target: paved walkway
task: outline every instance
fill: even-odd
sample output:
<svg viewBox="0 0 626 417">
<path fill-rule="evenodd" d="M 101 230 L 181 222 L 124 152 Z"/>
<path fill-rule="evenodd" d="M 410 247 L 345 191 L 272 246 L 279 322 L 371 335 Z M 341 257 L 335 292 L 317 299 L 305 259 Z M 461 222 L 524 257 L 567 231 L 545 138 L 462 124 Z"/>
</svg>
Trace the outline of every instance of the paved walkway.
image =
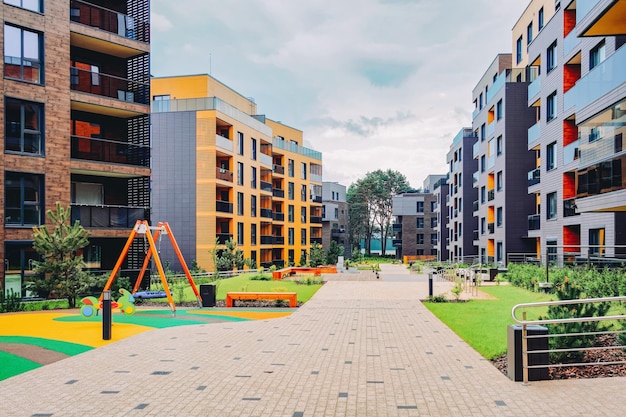
<svg viewBox="0 0 626 417">
<path fill-rule="evenodd" d="M 404 274 L 399 266 L 391 269 L 384 268 L 380 279 L 365 281 L 332 281 L 325 285 L 313 298 L 290 317 L 261 321 L 176 327 L 151 331 L 93 350 L 0 382 L 1 412 L 2 416 L 242 416 L 269 416 L 300 417 L 323 416 L 559 416 L 622 415 L 626 378 L 534 382 L 529 387 L 510 381 L 431 314 L 419 301 L 428 292 L 428 284 L 419 280 L 393 281 L 392 276 Z"/>
</svg>

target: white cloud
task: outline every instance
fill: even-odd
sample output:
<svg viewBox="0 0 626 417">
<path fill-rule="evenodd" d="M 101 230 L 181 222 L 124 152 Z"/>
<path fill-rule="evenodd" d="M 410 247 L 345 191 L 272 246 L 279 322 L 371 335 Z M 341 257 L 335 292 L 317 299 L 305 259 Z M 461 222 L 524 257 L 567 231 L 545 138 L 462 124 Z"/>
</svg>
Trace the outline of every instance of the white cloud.
<svg viewBox="0 0 626 417">
<path fill-rule="evenodd" d="M 173 28 L 172 22 L 162 15 L 151 11 L 150 21 L 151 31 L 166 32 Z"/>
<path fill-rule="evenodd" d="M 405 174 L 414 187 L 419 187 L 426 175 L 446 172 L 445 157 L 452 139 L 462 127 L 471 125 L 471 91 L 498 52 L 511 52 L 510 30 L 527 4 L 527 0 L 513 0 L 503 3 L 481 0 L 465 1 L 451 0 L 320 0 L 313 2 L 274 0 L 178 0 L 152 0 L 153 19 L 152 54 L 152 73 L 157 76 L 209 73 L 240 93 L 255 98 L 260 112 L 304 131 L 306 145 L 323 152 L 324 180 L 350 182 L 375 169 L 395 168 Z"/>
</svg>

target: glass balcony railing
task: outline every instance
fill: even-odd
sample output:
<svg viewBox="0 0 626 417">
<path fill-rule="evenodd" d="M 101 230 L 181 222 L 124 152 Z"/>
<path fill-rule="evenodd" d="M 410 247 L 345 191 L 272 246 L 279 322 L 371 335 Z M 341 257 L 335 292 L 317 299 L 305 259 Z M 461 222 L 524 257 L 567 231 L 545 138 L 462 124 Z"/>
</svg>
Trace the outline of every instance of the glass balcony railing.
<svg viewBox="0 0 626 417">
<path fill-rule="evenodd" d="M 536 214 L 528 216 L 528 230 L 539 230 L 540 228 L 540 214 Z"/>
<path fill-rule="evenodd" d="M 531 126 L 528 130 L 528 144 L 529 146 L 539 139 L 540 137 L 541 132 L 540 127 L 540 123 L 538 122 Z"/>
<path fill-rule="evenodd" d="M 489 189 L 487 193 L 487 200 L 490 201 L 494 200 L 495 198 L 495 189 Z"/>
<path fill-rule="evenodd" d="M 472 209 L 473 207 L 473 212 L 475 212 L 479 210 L 479 202 L 480 201 L 476 200 L 474 202 L 473 200 Z"/>
<path fill-rule="evenodd" d="M 596 100 L 606 95 L 618 87 L 626 81 L 626 71 L 623 70 L 626 68 L 626 47 L 622 46 L 615 53 L 599 64 L 583 77 L 577 81 L 576 86 L 577 92 L 575 105 L 578 112 Z"/>
<path fill-rule="evenodd" d="M 575 83 L 575 85 L 571 87 L 568 91 L 564 93 L 563 98 L 563 108 L 564 112 L 566 112 L 576 105 L 577 99 L 577 86 Z"/>
<path fill-rule="evenodd" d="M 279 174 L 284 174 L 284 166 L 276 164 L 273 164 L 273 172 Z"/>
<path fill-rule="evenodd" d="M 310 244 L 314 244 L 316 243 L 321 245 L 322 243 L 322 237 L 311 237 L 310 240 Z"/>
<path fill-rule="evenodd" d="M 264 181 L 260 181 L 260 187 L 261 191 L 268 192 L 270 192 L 270 194 L 273 190 L 272 183 L 270 182 Z"/>
<path fill-rule="evenodd" d="M 136 145 L 114 140 L 90 138 L 91 137 L 71 136 L 71 158 L 102 162 L 132 165 L 146 167 L 150 166 L 150 146 Z"/>
<path fill-rule="evenodd" d="M 539 75 L 534 81 L 529 84 L 528 89 L 528 103 L 532 103 L 534 98 L 538 95 L 541 89 L 541 78 Z"/>
<path fill-rule="evenodd" d="M 473 154 L 473 159 L 476 159 L 479 155 L 480 146 L 480 142 L 476 141 L 478 142 L 474 143 L 472 148 Z"/>
<path fill-rule="evenodd" d="M 488 103 L 495 97 L 505 84 L 506 80 L 506 71 L 503 71 L 503 72 L 499 74 L 492 85 L 487 92 L 486 97 L 486 103 Z"/>
<path fill-rule="evenodd" d="M 233 238 L 233 235 L 229 233 L 216 233 L 217 243 L 220 244 L 224 244 L 229 240 Z"/>
<path fill-rule="evenodd" d="M 273 187 L 272 192 L 273 197 L 282 198 L 284 198 L 284 189 L 274 188 Z"/>
<path fill-rule="evenodd" d="M 150 212 L 149 208 L 143 207 L 117 206 L 98 206 L 78 204 L 71 204 L 71 213 L 72 223 L 78 220 L 83 227 L 104 228 L 132 228 L 135 224 L 137 220 L 149 219 Z"/>
<path fill-rule="evenodd" d="M 473 111 L 472 115 L 472 119 L 475 119 L 477 116 L 480 110 L 477 108 L 476 107 Z"/>
<path fill-rule="evenodd" d="M 489 137 L 494 134 L 495 130 L 495 126 L 496 124 L 495 120 L 488 124 L 486 130 L 487 137 Z"/>
<path fill-rule="evenodd" d="M 540 168 L 535 169 L 528 172 L 528 187 L 535 185 L 540 183 L 541 174 Z"/>
<path fill-rule="evenodd" d="M 273 220 L 278 221 L 284 221 L 284 213 L 280 212 L 273 212 L 272 215 Z"/>
<path fill-rule="evenodd" d="M 322 217 L 320 216 L 310 216 L 310 223 L 314 223 L 317 224 L 322 223 Z"/>
<path fill-rule="evenodd" d="M 150 43 L 150 23 L 113 10 L 108 9 L 78 0 L 70 0 L 70 21 L 97 28 L 126 38 L 146 43 Z"/>
<path fill-rule="evenodd" d="M 563 147 L 563 154 L 564 166 L 574 161 L 579 159 L 579 140 L 575 141 Z"/>
<path fill-rule="evenodd" d="M 576 6 L 576 25 L 578 25 L 596 5 L 600 0 L 578 0 Z"/>
<path fill-rule="evenodd" d="M 228 213 L 233 213 L 233 204 L 230 202 L 217 200 L 216 203 L 216 210 L 217 212 Z"/>
<path fill-rule="evenodd" d="M 149 104 L 149 84 L 135 81 L 111 75 L 104 74 L 74 67 L 70 67 L 70 86 L 72 90 L 111 98 L 126 102 L 146 105 Z"/>
<path fill-rule="evenodd" d="M 294 143 L 283 140 L 276 138 L 274 138 L 272 143 L 274 148 L 282 149 L 308 157 L 322 161 L 322 156 L 321 152 L 315 150 L 300 146 Z"/>
<path fill-rule="evenodd" d="M 563 47 L 563 56 L 567 56 L 578 44 L 580 41 L 580 37 L 579 39 L 576 35 L 577 30 L 573 30 L 564 38 Z"/>
<path fill-rule="evenodd" d="M 267 218 L 272 219 L 273 217 L 273 213 L 271 209 L 263 208 L 261 208 L 260 211 L 260 216 L 264 218 Z"/>
<path fill-rule="evenodd" d="M 216 167 L 216 177 L 217 179 L 233 183 L 233 172 L 225 169 L 225 168 Z"/>
<path fill-rule="evenodd" d="M 272 235 L 262 235 L 260 238 L 260 244 L 265 245 L 269 245 L 273 244 L 274 238 Z"/>
<path fill-rule="evenodd" d="M 233 141 L 226 137 L 224 137 L 220 135 L 216 135 L 216 146 L 222 149 L 226 150 L 230 152 L 233 152 Z"/>
</svg>

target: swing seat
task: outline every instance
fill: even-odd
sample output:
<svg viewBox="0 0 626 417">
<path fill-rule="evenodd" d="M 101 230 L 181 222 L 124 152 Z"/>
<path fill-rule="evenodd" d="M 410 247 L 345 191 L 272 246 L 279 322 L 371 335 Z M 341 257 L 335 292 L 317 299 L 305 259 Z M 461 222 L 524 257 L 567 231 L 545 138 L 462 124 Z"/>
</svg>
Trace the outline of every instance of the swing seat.
<svg viewBox="0 0 626 417">
<path fill-rule="evenodd" d="M 165 291 L 141 291 L 133 294 L 133 297 L 137 299 L 150 299 L 167 298 L 167 295 Z"/>
</svg>

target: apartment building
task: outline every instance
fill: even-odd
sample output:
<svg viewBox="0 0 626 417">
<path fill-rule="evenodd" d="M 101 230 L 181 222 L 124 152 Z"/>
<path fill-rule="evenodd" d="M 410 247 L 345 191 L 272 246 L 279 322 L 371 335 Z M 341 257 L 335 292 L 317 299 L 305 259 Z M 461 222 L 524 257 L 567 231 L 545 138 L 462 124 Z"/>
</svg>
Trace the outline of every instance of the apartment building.
<svg viewBox="0 0 626 417">
<path fill-rule="evenodd" d="M 430 190 L 434 189 L 436 183 L 448 176 L 445 175 L 430 175 L 425 179 L 423 191 L 402 193 L 392 198 L 392 215 L 396 217 L 391 230 L 395 236 L 392 243 L 396 250 L 396 259 L 403 259 L 408 256 L 419 259 L 437 259 L 439 250 L 438 221 L 438 211 L 437 198 Z"/>
<path fill-rule="evenodd" d="M 136 220 L 150 218 L 150 136 L 149 80 L 150 48 L 149 0 L 127 1 L 5 1 L 0 6 L 4 25 L 3 74 L 0 89 L 4 95 L 4 137 L 2 159 L 4 174 L 1 184 L 4 201 L 4 223 L 1 231 L 3 244 L 0 248 L 5 260 L 1 268 L 1 287 L 29 296 L 25 286 L 33 276 L 32 261 L 39 258 L 32 248 L 32 228 L 46 223 L 45 212 L 59 202 L 66 207 L 71 205 L 72 219 L 77 220 L 90 232 L 90 245 L 83 251 L 87 267 L 93 270 L 111 270 L 116 262 Z M 139 268 L 143 259 L 143 249 L 134 244 L 123 269 Z"/>
<path fill-rule="evenodd" d="M 474 244 L 478 249 L 479 260 L 483 263 L 507 263 L 507 254 L 518 253 L 527 253 L 534 250 L 533 241 L 527 237 L 527 216 L 535 211 L 534 199 L 527 194 L 527 173 L 535 167 L 535 158 L 528 152 L 527 141 L 528 128 L 535 122 L 535 113 L 528 106 L 528 84 L 525 69 L 512 67 L 512 54 L 500 54 L 495 57 L 474 89 L 472 95 L 475 108 L 473 115 L 472 127 L 478 139 L 473 146 L 473 158 L 477 160 L 477 170 L 473 175 L 473 185 L 478 191 L 478 199 L 473 212 L 478 219 L 478 228 L 474 233 Z"/>
<path fill-rule="evenodd" d="M 433 184 L 433 195 L 436 202 L 435 213 L 437 218 L 434 230 L 437 235 L 437 261 L 447 261 L 449 258 L 448 248 L 449 236 L 449 231 L 448 227 L 449 223 L 449 210 L 447 205 L 449 200 L 449 197 L 448 176 L 441 178 Z"/>
<path fill-rule="evenodd" d="M 322 222 L 322 246 L 327 249 L 330 245 L 331 241 L 336 241 L 339 245 L 344 247 L 344 252 L 343 256 L 347 259 L 351 254 L 351 246 L 349 240 L 349 210 L 346 198 L 346 186 L 340 184 L 336 182 L 322 182 L 322 211 L 323 215 Z"/>
<path fill-rule="evenodd" d="M 322 162 L 321 153 L 303 146 L 303 132 L 258 114 L 256 103 L 210 76 L 196 75 L 152 78 L 153 145 L 153 178 L 152 185 L 155 221 L 168 221 L 177 234 L 181 250 L 188 263 L 194 260 L 204 269 L 213 269 L 212 250 L 232 238 L 243 252 L 259 266 L 295 264 L 305 261 L 312 243 L 322 243 Z M 166 251 L 163 258 L 176 266 L 174 254 Z"/>
<path fill-rule="evenodd" d="M 474 187 L 473 176 L 478 167 L 478 160 L 473 158 L 473 150 L 478 138 L 473 129 L 469 127 L 463 127 L 454 138 L 446 157 L 449 169 L 448 178 L 448 196 L 445 208 L 448 220 L 447 227 L 447 259 L 457 262 L 472 261 L 477 254 L 477 249 L 473 242 L 479 238 L 473 235 L 474 231 L 478 230 L 478 218 L 473 215 L 478 208 L 478 189 Z"/>
</svg>

